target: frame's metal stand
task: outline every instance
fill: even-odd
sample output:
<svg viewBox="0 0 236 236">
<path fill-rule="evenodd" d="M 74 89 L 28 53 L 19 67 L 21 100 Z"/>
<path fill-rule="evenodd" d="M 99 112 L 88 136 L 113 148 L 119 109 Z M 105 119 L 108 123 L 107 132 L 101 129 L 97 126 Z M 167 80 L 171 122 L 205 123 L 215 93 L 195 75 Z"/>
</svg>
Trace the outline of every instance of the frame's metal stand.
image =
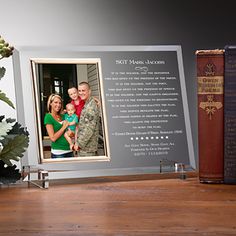
<svg viewBox="0 0 236 236">
<path fill-rule="evenodd" d="M 187 178 L 186 174 L 184 170 L 185 166 L 183 163 L 175 163 L 175 172 L 180 172 L 180 179 L 185 180 Z"/>
<path fill-rule="evenodd" d="M 163 171 L 163 167 L 166 166 L 170 168 L 174 167 L 175 172 L 180 173 L 180 179 L 184 180 L 185 179 L 187 178 L 186 174 L 184 170 L 185 169 L 185 165 L 182 163 L 178 163 L 174 161 L 163 159 L 165 160 L 161 160 L 160 163 L 160 173 L 164 172 Z"/>
<path fill-rule="evenodd" d="M 25 177 L 27 178 L 28 186 L 29 188 L 30 184 L 32 184 L 40 188 L 44 189 L 48 189 L 49 187 L 49 178 L 48 171 L 42 169 L 31 167 L 33 166 L 23 166 L 23 172 L 22 174 L 24 179 Z M 37 173 L 37 175 L 38 179 L 33 181 L 32 179 L 31 181 L 31 174 L 33 173 Z"/>
<path fill-rule="evenodd" d="M 175 164 L 175 161 L 165 159 L 161 159 L 163 160 L 160 160 L 160 173 L 163 173 L 164 171 L 164 167 L 173 168 L 174 168 Z"/>
</svg>

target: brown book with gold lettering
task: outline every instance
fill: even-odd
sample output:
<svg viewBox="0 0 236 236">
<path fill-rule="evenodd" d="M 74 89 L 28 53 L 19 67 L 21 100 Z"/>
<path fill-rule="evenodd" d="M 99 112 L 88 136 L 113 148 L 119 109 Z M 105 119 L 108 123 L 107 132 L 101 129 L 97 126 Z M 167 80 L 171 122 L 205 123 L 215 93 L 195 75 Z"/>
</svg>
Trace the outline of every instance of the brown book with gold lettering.
<svg viewBox="0 0 236 236">
<path fill-rule="evenodd" d="M 224 113 L 223 106 L 224 94 L 223 96 L 224 88 L 224 50 L 217 49 L 213 50 L 200 50 L 196 51 L 197 67 L 198 98 L 198 134 L 199 168 L 199 178 L 200 182 L 211 183 L 222 183 L 224 179 Z"/>
</svg>

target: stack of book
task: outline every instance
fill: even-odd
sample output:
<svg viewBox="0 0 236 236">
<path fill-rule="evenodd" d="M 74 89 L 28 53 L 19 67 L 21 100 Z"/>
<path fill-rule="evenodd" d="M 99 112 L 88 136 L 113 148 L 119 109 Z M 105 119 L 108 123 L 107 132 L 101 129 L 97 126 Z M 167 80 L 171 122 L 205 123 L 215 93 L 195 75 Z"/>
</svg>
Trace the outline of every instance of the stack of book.
<svg viewBox="0 0 236 236">
<path fill-rule="evenodd" d="M 199 155 L 199 181 L 205 183 L 236 183 L 236 46 L 227 46 L 223 49 L 207 50 L 196 50 L 197 64 L 198 97 L 198 133 Z"/>
</svg>

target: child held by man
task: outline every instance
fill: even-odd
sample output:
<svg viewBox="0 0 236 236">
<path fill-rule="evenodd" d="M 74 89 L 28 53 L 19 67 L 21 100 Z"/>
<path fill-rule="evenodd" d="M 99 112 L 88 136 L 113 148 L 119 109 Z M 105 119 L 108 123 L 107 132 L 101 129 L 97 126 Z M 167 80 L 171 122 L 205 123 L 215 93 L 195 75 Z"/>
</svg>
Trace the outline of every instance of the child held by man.
<svg viewBox="0 0 236 236">
<path fill-rule="evenodd" d="M 72 87 L 68 89 L 68 94 L 71 99 L 71 102 L 70 103 L 74 105 L 75 109 L 75 112 L 79 119 L 82 110 L 84 106 L 85 102 L 80 98 L 78 93 L 78 89 L 74 87 Z"/>
</svg>

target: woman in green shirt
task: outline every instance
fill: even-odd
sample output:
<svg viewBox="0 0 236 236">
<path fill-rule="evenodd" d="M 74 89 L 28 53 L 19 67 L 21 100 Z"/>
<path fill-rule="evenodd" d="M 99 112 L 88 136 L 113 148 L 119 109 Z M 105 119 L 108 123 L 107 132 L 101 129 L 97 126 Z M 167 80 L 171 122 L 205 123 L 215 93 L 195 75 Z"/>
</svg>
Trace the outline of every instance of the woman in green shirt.
<svg viewBox="0 0 236 236">
<path fill-rule="evenodd" d="M 46 127 L 47 132 L 51 141 L 52 141 L 51 146 L 51 158 L 60 158 L 73 157 L 73 153 L 70 149 L 69 143 L 67 141 L 64 136 L 64 133 L 69 124 L 69 122 L 65 120 L 64 119 L 64 115 L 60 113 L 62 113 L 63 107 L 62 100 L 60 96 L 56 94 L 51 94 L 48 99 L 47 104 L 48 113 L 45 115 L 44 119 L 44 123 Z"/>
</svg>

